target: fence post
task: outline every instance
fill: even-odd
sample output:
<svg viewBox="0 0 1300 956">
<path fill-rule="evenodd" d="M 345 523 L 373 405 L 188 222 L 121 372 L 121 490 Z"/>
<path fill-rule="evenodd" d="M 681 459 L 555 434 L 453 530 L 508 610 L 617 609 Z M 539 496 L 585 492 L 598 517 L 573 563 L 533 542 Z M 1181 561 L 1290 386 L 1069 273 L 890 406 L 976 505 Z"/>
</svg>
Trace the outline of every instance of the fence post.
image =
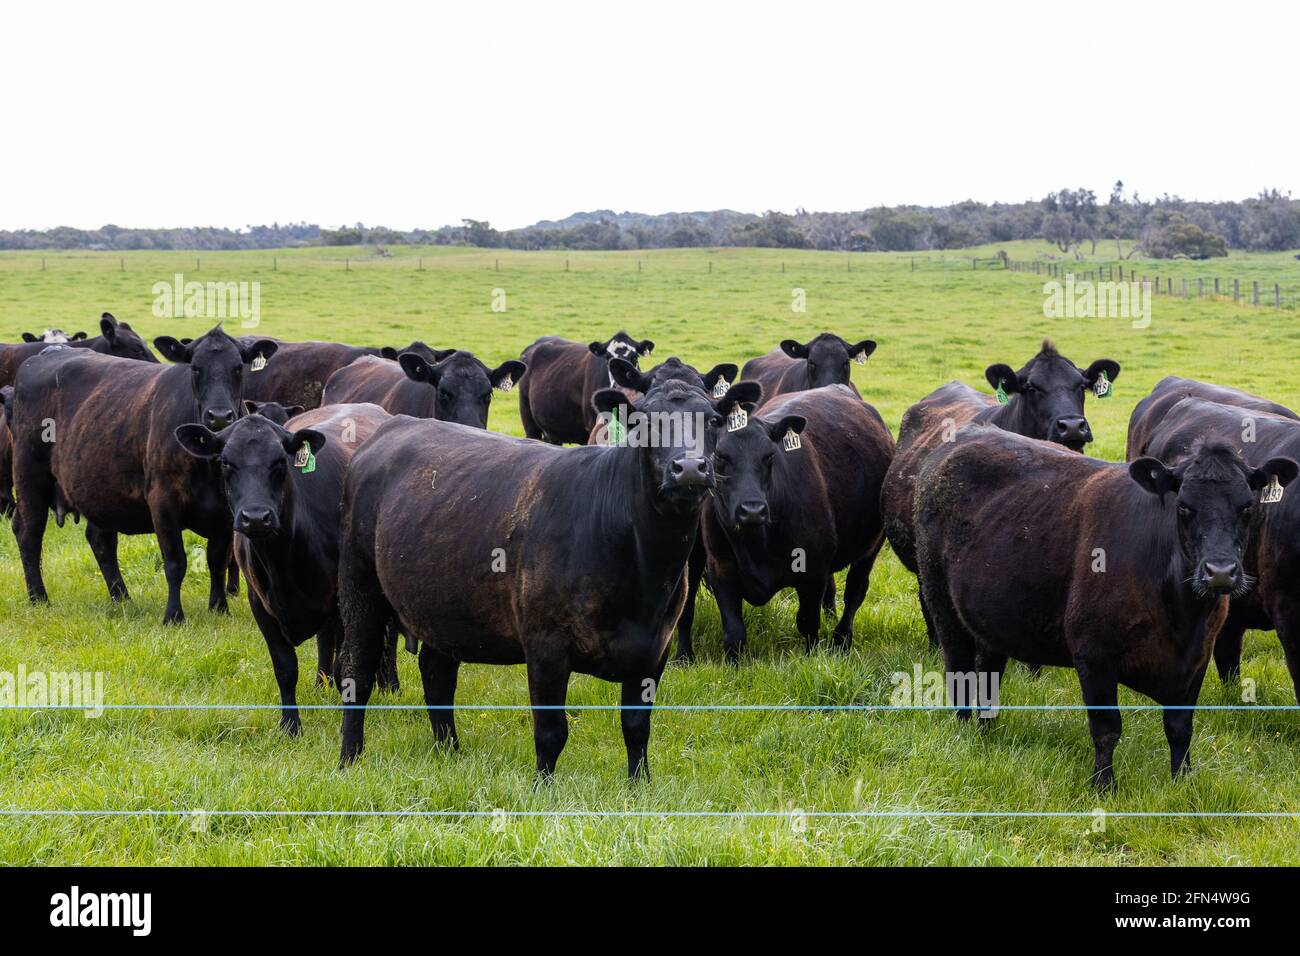
<svg viewBox="0 0 1300 956">
<path fill-rule="evenodd" d="M 345 256 L 345 271 L 350 271 L 350 259 Z"/>
<path fill-rule="evenodd" d="M 125 272 L 124 258 L 120 258 L 120 271 Z"/>
<path fill-rule="evenodd" d="M 42 271 L 46 271 L 46 260 L 43 256 L 42 261 Z"/>
<path fill-rule="evenodd" d="M 1253 305 L 1258 306 L 1259 304 L 1259 280 L 1253 280 Z"/>
<path fill-rule="evenodd" d="M 1204 297 L 1204 278 L 1197 278 L 1197 293 L 1199 299 Z"/>
<path fill-rule="evenodd" d="M 565 265 L 565 271 L 568 272 L 570 271 L 570 263 L 568 258 L 566 256 Z"/>
<path fill-rule="evenodd" d="M 201 258 L 196 257 L 196 272 L 201 271 Z"/>
<path fill-rule="evenodd" d="M 1235 303 L 1240 300 L 1240 279 L 1233 279 L 1233 297 Z"/>
<path fill-rule="evenodd" d="M 273 271 L 278 271 L 278 257 L 273 257 Z"/>
<path fill-rule="evenodd" d="M 1220 280 L 1218 277 L 1214 277 L 1214 294 L 1216 297 L 1220 295 Z"/>
<path fill-rule="evenodd" d="M 1274 295 L 1276 308 L 1281 308 L 1280 284 L 1275 284 Z"/>
</svg>

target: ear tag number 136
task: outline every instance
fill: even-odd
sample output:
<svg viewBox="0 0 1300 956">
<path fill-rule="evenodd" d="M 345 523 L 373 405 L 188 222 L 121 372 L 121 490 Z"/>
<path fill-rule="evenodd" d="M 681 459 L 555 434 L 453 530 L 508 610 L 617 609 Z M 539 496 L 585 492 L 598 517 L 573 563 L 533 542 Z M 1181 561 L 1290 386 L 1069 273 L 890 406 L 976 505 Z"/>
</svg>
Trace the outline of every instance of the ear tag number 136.
<svg viewBox="0 0 1300 956">
<path fill-rule="evenodd" d="M 733 432 L 745 428 L 748 422 L 748 417 L 744 408 L 737 406 L 734 410 L 730 412 L 727 418 L 727 428 L 728 432 Z"/>
</svg>

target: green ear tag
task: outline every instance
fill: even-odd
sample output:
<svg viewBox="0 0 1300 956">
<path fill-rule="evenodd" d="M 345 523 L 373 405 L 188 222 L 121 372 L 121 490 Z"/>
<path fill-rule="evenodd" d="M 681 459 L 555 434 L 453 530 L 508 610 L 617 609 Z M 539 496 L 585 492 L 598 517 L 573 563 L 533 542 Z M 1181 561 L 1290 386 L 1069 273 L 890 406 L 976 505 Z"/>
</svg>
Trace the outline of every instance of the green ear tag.
<svg viewBox="0 0 1300 956">
<path fill-rule="evenodd" d="M 1005 379 L 999 378 L 997 387 L 995 391 L 995 395 L 999 403 L 1004 405 L 1009 403 L 1009 398 L 1004 388 Z"/>
<path fill-rule="evenodd" d="M 626 435 L 623 424 L 618 413 L 614 412 L 609 419 L 607 427 L 608 439 L 609 444 L 618 445 L 624 444 Z"/>
<path fill-rule="evenodd" d="M 1103 399 L 1111 397 L 1112 391 L 1112 386 L 1104 369 L 1100 371 L 1099 377 L 1094 384 L 1093 389 L 1095 396 L 1099 399 Z"/>
<path fill-rule="evenodd" d="M 299 448 L 295 456 L 294 463 L 295 467 L 300 468 L 303 474 L 308 474 L 314 472 L 316 465 L 316 460 L 309 444 L 304 443 Z"/>
</svg>

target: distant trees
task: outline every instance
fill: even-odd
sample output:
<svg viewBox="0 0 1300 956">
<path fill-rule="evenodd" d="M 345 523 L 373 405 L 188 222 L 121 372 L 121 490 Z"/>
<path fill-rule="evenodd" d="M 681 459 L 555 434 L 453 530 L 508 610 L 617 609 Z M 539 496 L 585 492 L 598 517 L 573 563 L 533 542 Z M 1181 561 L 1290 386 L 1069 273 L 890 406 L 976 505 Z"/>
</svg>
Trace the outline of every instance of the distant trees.
<svg viewBox="0 0 1300 956">
<path fill-rule="evenodd" d="M 1142 251 L 1151 258 L 1164 259 L 1182 257 L 1197 259 L 1226 256 L 1228 252 L 1226 240 L 1222 236 L 1208 232 L 1190 221 L 1181 213 L 1161 210 L 1152 220 L 1143 234 L 1141 242 Z"/>
<path fill-rule="evenodd" d="M 1121 259 L 1149 249 L 1172 255 L 1217 255 L 1219 238 L 1229 247 L 1256 250 L 1300 249 L 1300 202 L 1272 188 L 1241 202 L 1190 202 L 1169 194 L 1153 200 L 1125 194 L 1124 182 L 1117 180 L 1104 204 L 1087 188 L 1058 190 L 1037 201 L 986 204 L 968 200 L 943 207 L 897 206 L 844 212 L 772 211 L 759 215 L 728 210 L 668 213 L 662 215 L 596 210 L 513 230 L 498 230 L 486 221 L 470 219 L 435 229 L 398 230 L 359 223 L 328 230 L 306 223 L 259 225 L 236 230 L 201 227 L 173 229 L 133 229 L 111 224 L 90 231 L 63 226 L 44 231 L 0 231 L 0 249 L 189 250 L 257 249 L 292 246 L 420 243 L 520 249 L 570 249 L 579 250 L 741 246 L 849 251 L 927 251 L 1041 238 L 1068 254 L 1087 242 L 1094 254 L 1099 240 L 1113 241 Z"/>
</svg>

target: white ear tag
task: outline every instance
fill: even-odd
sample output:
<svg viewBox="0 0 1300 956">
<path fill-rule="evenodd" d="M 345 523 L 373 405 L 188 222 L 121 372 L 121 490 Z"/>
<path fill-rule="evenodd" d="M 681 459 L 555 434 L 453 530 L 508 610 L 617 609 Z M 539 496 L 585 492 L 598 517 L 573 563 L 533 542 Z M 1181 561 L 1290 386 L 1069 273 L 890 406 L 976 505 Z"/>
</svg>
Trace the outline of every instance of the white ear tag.
<svg viewBox="0 0 1300 956">
<path fill-rule="evenodd" d="M 744 408 L 738 405 L 729 414 L 727 418 L 727 428 L 728 432 L 733 432 L 745 428 L 748 422 L 748 417 Z"/>
<path fill-rule="evenodd" d="M 300 468 L 305 468 L 309 463 L 311 456 L 311 449 L 309 443 L 304 443 L 299 447 L 294 459 L 294 466 Z"/>
<path fill-rule="evenodd" d="M 505 392 L 509 392 L 512 388 L 514 384 L 511 376 L 508 373 L 497 385 L 498 390 Z"/>
<path fill-rule="evenodd" d="M 1283 497 L 1284 490 L 1280 484 L 1275 474 L 1261 492 L 1260 502 L 1266 504 L 1272 504 L 1281 501 Z"/>
<path fill-rule="evenodd" d="M 723 378 L 719 377 L 713 388 L 712 395 L 715 398 L 721 398 L 725 396 L 730 386 L 730 384 Z"/>
<path fill-rule="evenodd" d="M 867 356 L 865 351 L 859 351 L 854 356 L 853 361 L 859 365 L 865 365 L 867 361 Z"/>
<path fill-rule="evenodd" d="M 784 451 L 789 452 L 797 450 L 801 448 L 801 439 L 800 434 L 791 428 L 784 435 L 782 441 Z"/>
<path fill-rule="evenodd" d="M 268 360 L 260 353 L 258 353 L 250 365 L 250 370 L 254 372 L 263 370 L 266 366 Z"/>
</svg>

